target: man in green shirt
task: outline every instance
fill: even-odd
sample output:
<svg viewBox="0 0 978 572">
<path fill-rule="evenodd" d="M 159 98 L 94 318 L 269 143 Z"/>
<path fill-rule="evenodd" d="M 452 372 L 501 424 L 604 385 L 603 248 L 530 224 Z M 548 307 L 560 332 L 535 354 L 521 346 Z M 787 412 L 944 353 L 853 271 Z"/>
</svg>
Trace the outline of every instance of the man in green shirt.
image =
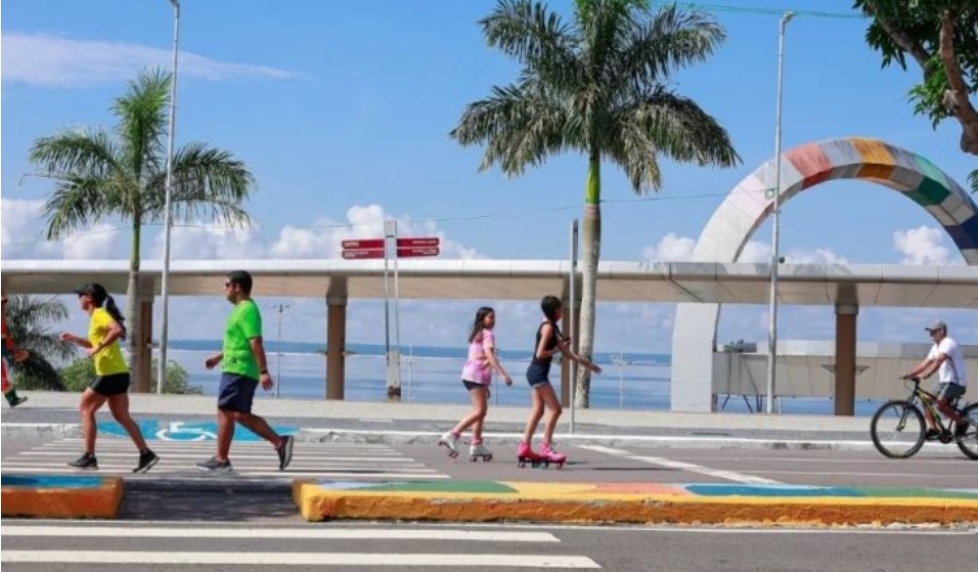
<svg viewBox="0 0 978 572">
<path fill-rule="evenodd" d="M 279 456 L 281 470 L 285 470 L 291 462 L 294 442 L 293 436 L 279 436 L 263 418 L 252 413 L 253 400 L 259 383 L 266 392 L 273 388 L 274 383 L 268 372 L 265 352 L 263 344 L 261 314 L 256 303 L 251 298 L 253 280 L 249 273 L 242 271 L 234 271 L 229 274 L 224 284 L 225 297 L 234 307 L 227 321 L 222 351 L 205 360 L 205 368 L 212 369 L 223 362 L 222 374 L 218 402 L 218 422 L 217 455 L 196 465 L 202 471 L 232 471 L 229 455 L 236 422 L 273 444 Z"/>
</svg>

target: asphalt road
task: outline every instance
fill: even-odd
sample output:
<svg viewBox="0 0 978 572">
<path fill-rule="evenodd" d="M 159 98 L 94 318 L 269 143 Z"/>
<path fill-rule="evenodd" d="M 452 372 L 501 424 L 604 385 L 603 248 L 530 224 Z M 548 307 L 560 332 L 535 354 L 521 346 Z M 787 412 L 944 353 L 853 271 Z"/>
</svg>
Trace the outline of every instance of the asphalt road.
<svg viewBox="0 0 978 572">
<path fill-rule="evenodd" d="M 663 449 L 557 445 L 559 451 L 568 454 L 568 463 L 561 469 L 518 469 L 513 446 L 497 446 L 493 462 L 469 462 L 466 445 L 459 459 L 448 458 L 445 449 L 432 445 L 386 445 L 339 443 L 297 443 L 293 464 L 287 472 L 278 472 L 275 454 L 265 442 L 240 442 L 232 450 L 232 461 L 240 476 L 285 482 L 297 477 L 348 480 L 448 479 L 522 481 L 792 484 L 797 485 L 954 488 L 978 491 L 978 463 L 966 459 L 955 446 L 927 445 L 921 455 L 907 460 L 888 459 L 871 449 L 864 451 L 729 449 Z M 79 455 L 82 444 L 77 440 L 4 439 L 2 451 L 3 474 L 46 473 L 70 474 L 75 471 L 64 464 Z M 151 445 L 163 459 L 152 472 L 137 479 L 148 481 L 179 477 L 201 477 L 192 464 L 213 454 L 213 441 L 190 442 L 169 442 L 154 441 Z M 100 438 L 97 445 L 101 473 L 129 476 L 135 461 L 135 452 L 127 438 Z"/>
<path fill-rule="evenodd" d="M 309 572 L 327 569 L 378 571 L 395 569 L 518 570 L 610 570 L 618 572 L 876 572 L 919 572 L 923 570 L 965 570 L 978 559 L 978 533 L 974 531 L 763 530 L 677 529 L 641 527 L 620 528 L 517 526 L 348 525 L 320 524 L 315 525 L 207 523 L 112 522 L 108 523 L 24 522 L 4 520 L 0 557 L 8 572 L 121 572 L 137 569 L 143 572 L 203 571 L 252 572 L 274 570 Z"/>
</svg>

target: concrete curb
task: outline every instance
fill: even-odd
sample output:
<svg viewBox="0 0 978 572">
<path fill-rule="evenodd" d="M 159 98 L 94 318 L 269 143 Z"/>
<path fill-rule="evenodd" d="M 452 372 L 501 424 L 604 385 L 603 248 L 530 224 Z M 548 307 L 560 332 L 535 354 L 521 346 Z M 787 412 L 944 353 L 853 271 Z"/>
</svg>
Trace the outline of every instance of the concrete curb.
<svg viewBox="0 0 978 572">
<path fill-rule="evenodd" d="M 6 518 L 75 519 L 115 519 L 118 513 L 124 496 L 124 482 L 120 477 L 87 477 L 18 475 L 20 476 L 2 476 L 2 516 Z"/>
<path fill-rule="evenodd" d="M 126 493 L 194 493 L 247 494 L 268 494 L 291 495 L 294 485 L 291 479 L 223 478 L 213 478 L 205 477 L 199 478 L 181 477 L 173 478 L 130 478 L 125 481 Z"/>
<path fill-rule="evenodd" d="M 865 441 L 851 440 L 800 439 L 778 438 L 745 438 L 716 436 L 702 437 L 692 437 L 641 435 L 637 436 L 590 434 L 556 434 L 555 441 L 575 445 L 594 445 L 610 447 L 731 449 L 818 450 L 871 450 L 873 446 L 868 436 Z M 431 445 L 443 434 L 438 432 L 315 428 L 301 430 L 294 435 L 298 443 L 357 443 L 395 445 L 416 444 Z M 15 439 L 48 439 L 81 438 L 80 426 L 76 424 L 5 423 L 0 425 L 0 437 Z M 522 440 L 522 433 L 485 433 L 485 439 L 495 444 L 507 446 L 517 446 Z"/>
<path fill-rule="evenodd" d="M 978 523 L 978 499 L 820 496 L 773 497 L 767 496 L 695 496 L 683 494 L 594 492 L 584 490 L 595 485 L 581 485 L 581 491 L 547 493 L 548 484 L 532 484 L 533 492 L 507 493 L 339 490 L 301 479 L 294 484 L 293 499 L 307 522 L 343 519 L 361 520 L 432 521 L 474 523 L 507 522 L 583 524 L 631 524 L 797 526 L 876 526 L 929 524 L 954 525 Z M 526 483 L 497 483 L 524 489 Z"/>
</svg>

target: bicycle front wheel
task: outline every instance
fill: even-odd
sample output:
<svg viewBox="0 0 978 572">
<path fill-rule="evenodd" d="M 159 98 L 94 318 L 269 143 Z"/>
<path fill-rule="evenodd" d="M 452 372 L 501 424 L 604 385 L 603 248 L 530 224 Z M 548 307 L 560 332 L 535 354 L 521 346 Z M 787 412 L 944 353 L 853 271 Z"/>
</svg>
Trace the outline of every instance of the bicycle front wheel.
<svg viewBox="0 0 978 572">
<path fill-rule="evenodd" d="M 978 460 L 978 403 L 974 403 L 966 407 L 962 412 L 962 416 L 969 424 L 968 428 L 963 436 L 956 437 L 956 443 L 963 453 L 972 460 Z"/>
<path fill-rule="evenodd" d="M 911 403 L 904 400 L 894 400 L 886 403 L 875 413 L 871 421 L 871 438 L 877 450 L 885 456 L 891 458 L 909 458 L 916 454 L 922 447 L 925 441 L 926 426 L 922 413 Z"/>
</svg>

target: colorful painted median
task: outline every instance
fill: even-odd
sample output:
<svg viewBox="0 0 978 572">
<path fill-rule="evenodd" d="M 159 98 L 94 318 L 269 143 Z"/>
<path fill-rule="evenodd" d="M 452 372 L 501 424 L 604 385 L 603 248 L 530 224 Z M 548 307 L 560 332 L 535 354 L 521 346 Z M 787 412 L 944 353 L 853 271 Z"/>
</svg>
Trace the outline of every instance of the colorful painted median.
<svg viewBox="0 0 978 572">
<path fill-rule="evenodd" d="M 355 519 L 463 522 L 622 523 L 801 525 L 978 524 L 978 490 L 919 489 L 761 485 L 620 483 L 546 483 L 448 480 L 444 481 L 298 481 L 293 484 L 292 494 L 299 511 L 307 521 Z M 87 519 L 117 517 L 126 492 L 124 479 L 116 477 L 82 476 L 3 475 L 2 480 L 2 517 Z"/>
<path fill-rule="evenodd" d="M 17 476 L 2 475 L 2 497 L 0 501 L 3 517 L 78 519 L 115 518 L 123 501 L 124 485 L 123 479 L 118 477 L 21 475 Z"/>
<path fill-rule="evenodd" d="M 296 481 L 292 494 L 306 521 L 345 519 L 475 522 L 518 521 L 560 523 L 665 523 L 684 524 L 885 525 L 895 523 L 919 524 L 928 523 L 953 524 L 978 522 L 978 490 L 902 489 L 776 485 L 673 484 L 635 483 L 542 483 L 451 480 L 439 482 L 408 481 L 379 484 L 375 482 L 326 482 Z"/>
</svg>

